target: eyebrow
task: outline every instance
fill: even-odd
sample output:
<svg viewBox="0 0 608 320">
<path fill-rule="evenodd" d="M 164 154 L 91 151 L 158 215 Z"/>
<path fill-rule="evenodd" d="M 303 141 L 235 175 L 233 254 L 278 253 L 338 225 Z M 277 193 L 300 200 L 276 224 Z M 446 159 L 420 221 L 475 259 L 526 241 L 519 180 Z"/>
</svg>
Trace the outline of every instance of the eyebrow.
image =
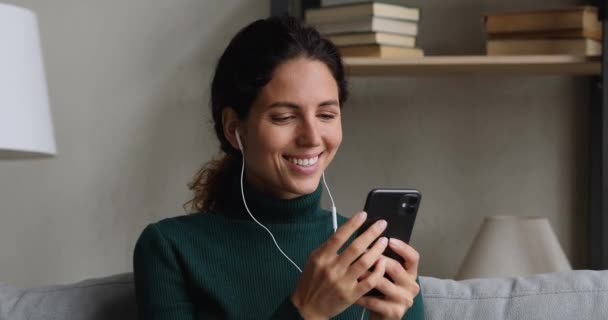
<svg viewBox="0 0 608 320">
<path fill-rule="evenodd" d="M 273 103 L 268 107 L 269 109 L 277 107 L 285 107 L 293 109 L 299 109 L 300 107 L 298 104 L 290 102 L 284 101 L 278 101 Z M 319 104 L 318 106 L 330 106 L 332 105 L 339 106 L 338 100 L 332 99 L 331 100 L 327 100 L 320 103 Z"/>
</svg>

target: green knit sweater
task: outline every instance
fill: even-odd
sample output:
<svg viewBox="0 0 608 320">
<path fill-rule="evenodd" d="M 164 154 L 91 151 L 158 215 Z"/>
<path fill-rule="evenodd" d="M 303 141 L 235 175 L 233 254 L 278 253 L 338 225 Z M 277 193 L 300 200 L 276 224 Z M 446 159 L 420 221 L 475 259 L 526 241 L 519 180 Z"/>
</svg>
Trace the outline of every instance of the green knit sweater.
<svg viewBox="0 0 608 320">
<path fill-rule="evenodd" d="M 278 251 L 267 232 L 254 223 L 243 207 L 237 179 L 232 183 L 233 204 L 221 212 L 200 213 L 164 219 L 145 228 L 136 243 L 133 260 L 137 303 L 140 319 L 152 320 L 219 319 L 302 319 L 289 298 L 301 273 Z M 272 198 L 246 186 L 245 191 L 248 206 L 255 217 L 271 230 L 282 249 L 302 269 L 310 252 L 321 245 L 332 233 L 331 213 L 318 207 L 322 190 L 320 184 L 316 191 L 311 194 L 288 200 Z M 404 319 L 424 319 L 422 299 L 420 293 Z M 354 304 L 334 319 L 360 319 L 363 308 Z M 339 215 L 339 225 L 347 220 Z"/>
</svg>

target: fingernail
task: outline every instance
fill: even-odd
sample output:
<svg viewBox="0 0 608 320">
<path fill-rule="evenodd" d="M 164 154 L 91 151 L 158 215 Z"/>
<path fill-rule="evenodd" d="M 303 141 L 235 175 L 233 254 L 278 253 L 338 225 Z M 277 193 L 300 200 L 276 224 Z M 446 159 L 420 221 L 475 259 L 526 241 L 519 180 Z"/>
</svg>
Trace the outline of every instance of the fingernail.
<svg viewBox="0 0 608 320">
<path fill-rule="evenodd" d="M 361 211 L 363 212 L 359 212 L 356 216 L 355 219 L 358 221 L 363 221 L 366 219 L 367 213 L 365 211 Z"/>
<path fill-rule="evenodd" d="M 388 239 L 385 237 L 381 237 L 379 240 L 380 243 L 384 245 L 388 242 Z"/>
<path fill-rule="evenodd" d="M 383 229 L 387 226 L 387 222 L 385 220 L 381 220 L 375 223 L 377 224 L 375 225 L 377 229 Z"/>
<path fill-rule="evenodd" d="M 399 240 L 395 238 L 390 238 L 390 245 L 400 245 L 400 240 Z"/>
</svg>

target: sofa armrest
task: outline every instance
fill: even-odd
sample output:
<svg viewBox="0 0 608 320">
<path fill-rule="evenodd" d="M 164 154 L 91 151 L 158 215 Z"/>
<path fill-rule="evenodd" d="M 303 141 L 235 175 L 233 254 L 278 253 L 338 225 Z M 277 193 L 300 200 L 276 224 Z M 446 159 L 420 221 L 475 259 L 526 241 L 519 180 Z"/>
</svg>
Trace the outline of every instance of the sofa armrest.
<svg viewBox="0 0 608 320">
<path fill-rule="evenodd" d="M 557 320 L 588 319 L 608 319 L 608 271 L 577 270 L 573 271 L 539 274 L 525 277 L 503 278 L 477 279 L 458 281 L 428 277 L 420 277 L 423 296 L 425 303 L 426 320 L 443 319 L 550 319 Z"/>
<path fill-rule="evenodd" d="M 134 290 L 133 277 L 131 273 L 125 273 L 102 278 L 90 279 L 71 284 L 47 286 L 25 289 L 18 289 L 8 286 L 0 286 L 0 319 L 21 320 L 38 320 L 55 319 L 78 320 L 137 319 Z"/>
<path fill-rule="evenodd" d="M 0 319 L 9 319 L 8 316 L 11 311 L 12 310 L 22 294 L 22 290 L 6 284 L 0 283 Z"/>
</svg>

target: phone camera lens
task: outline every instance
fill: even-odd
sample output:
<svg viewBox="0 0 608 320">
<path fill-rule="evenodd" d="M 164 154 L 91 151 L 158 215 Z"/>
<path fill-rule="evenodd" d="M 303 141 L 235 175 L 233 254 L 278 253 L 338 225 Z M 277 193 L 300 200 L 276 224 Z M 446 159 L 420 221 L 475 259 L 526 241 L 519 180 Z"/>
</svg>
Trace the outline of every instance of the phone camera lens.
<svg viewBox="0 0 608 320">
<path fill-rule="evenodd" d="M 407 197 L 407 204 L 411 206 L 415 206 L 417 205 L 419 200 L 418 197 L 412 195 Z"/>
</svg>

